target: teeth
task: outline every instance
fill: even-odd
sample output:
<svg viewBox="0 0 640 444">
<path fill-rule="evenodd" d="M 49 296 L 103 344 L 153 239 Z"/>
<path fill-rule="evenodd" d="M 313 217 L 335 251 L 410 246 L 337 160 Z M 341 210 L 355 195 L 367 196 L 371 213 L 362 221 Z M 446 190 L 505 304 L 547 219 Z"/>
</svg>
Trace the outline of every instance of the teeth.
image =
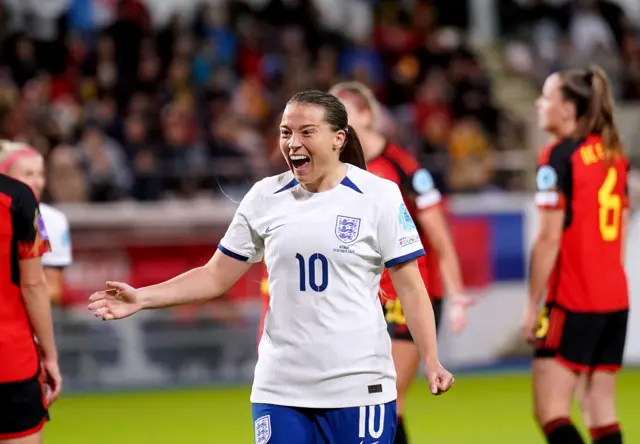
<svg viewBox="0 0 640 444">
<path fill-rule="evenodd" d="M 308 157 L 303 155 L 293 155 L 289 157 L 291 158 L 290 159 L 295 161 L 296 160 L 304 160 L 308 159 Z"/>
</svg>

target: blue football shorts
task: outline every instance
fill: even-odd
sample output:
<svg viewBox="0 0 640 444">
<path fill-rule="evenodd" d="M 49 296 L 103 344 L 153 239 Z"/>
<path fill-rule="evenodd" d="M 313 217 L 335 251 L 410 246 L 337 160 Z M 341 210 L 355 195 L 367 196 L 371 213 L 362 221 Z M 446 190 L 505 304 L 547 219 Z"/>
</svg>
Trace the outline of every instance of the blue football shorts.
<svg viewBox="0 0 640 444">
<path fill-rule="evenodd" d="M 397 425 L 396 402 L 392 401 L 386 404 L 358 407 L 330 409 L 321 409 L 288 407 L 269 404 L 252 404 L 255 438 L 255 444 L 393 444 Z"/>
</svg>

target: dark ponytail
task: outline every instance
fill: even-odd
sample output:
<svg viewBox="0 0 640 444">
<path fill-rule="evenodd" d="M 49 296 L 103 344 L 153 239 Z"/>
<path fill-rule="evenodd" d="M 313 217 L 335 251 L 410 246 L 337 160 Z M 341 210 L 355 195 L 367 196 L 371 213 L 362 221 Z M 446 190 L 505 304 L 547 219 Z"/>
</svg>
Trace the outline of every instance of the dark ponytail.
<svg viewBox="0 0 640 444">
<path fill-rule="evenodd" d="M 366 169 L 366 165 L 363 151 L 361 143 L 355 129 L 348 124 L 348 118 L 346 109 L 340 100 L 332 94 L 316 90 L 311 90 L 298 93 L 291 98 L 288 103 L 302 103 L 320 106 L 324 109 L 324 121 L 331 127 L 332 131 L 345 131 L 346 135 L 345 141 L 340 152 L 339 157 L 340 161 L 354 165 L 362 169 Z"/>
<path fill-rule="evenodd" d="M 615 106 L 608 78 L 605 72 L 599 66 L 594 66 L 587 70 L 571 70 L 561 73 L 563 84 L 562 90 L 564 98 L 574 103 L 576 108 L 577 127 L 575 137 L 584 138 L 591 134 L 599 134 L 602 140 L 603 150 L 609 159 L 623 153 L 623 146 L 614 116 L 614 110 Z"/>
<path fill-rule="evenodd" d="M 360 168 L 366 170 L 366 164 L 361 143 L 356 131 L 352 126 L 348 125 L 346 129 L 346 139 L 339 157 L 342 162 L 351 164 Z"/>
</svg>

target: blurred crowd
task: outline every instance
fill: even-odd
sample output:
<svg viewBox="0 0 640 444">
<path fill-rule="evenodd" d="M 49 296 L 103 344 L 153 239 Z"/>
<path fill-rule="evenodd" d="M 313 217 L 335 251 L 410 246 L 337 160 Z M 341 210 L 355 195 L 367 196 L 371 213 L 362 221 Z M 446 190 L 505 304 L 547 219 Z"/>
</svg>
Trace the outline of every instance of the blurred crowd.
<svg viewBox="0 0 640 444">
<path fill-rule="evenodd" d="M 286 100 L 297 91 L 314 88 L 326 90 L 337 81 L 354 78 L 372 87 L 383 106 L 379 127 L 390 138 L 410 147 L 433 173 L 442 191 L 469 192 L 522 189 L 524 179 L 516 172 L 500 171 L 494 154 L 506 148 L 504 133 L 518 134 L 518 123 L 495 104 L 489 75 L 479 56 L 466 44 L 467 0 L 348 0 L 210 0 L 192 3 L 197 6 L 188 14 L 166 14 L 174 2 L 166 0 L 5 0 L 0 8 L 0 131 L 3 137 L 27 141 L 47 156 L 49 168 L 48 200 L 56 202 L 134 200 L 148 201 L 216 194 L 231 189 L 245 189 L 257 179 L 284 169 L 277 147 L 277 125 Z M 528 24 L 538 56 L 549 62 L 538 69 L 551 69 L 562 59 L 559 47 L 553 55 L 546 54 L 544 29 L 553 27 L 541 12 L 540 21 Z M 613 44 L 632 50 L 626 34 L 611 30 Z M 588 53 L 600 46 L 586 42 L 579 30 L 572 32 Z M 523 8 L 515 16 L 530 17 Z M 517 28 L 505 32 L 520 35 Z"/>
<path fill-rule="evenodd" d="M 623 2 L 614 0 L 574 0 L 568 1 L 546 0 L 499 0 L 503 36 L 510 38 L 506 54 L 512 68 L 531 75 L 540 86 L 547 75 L 556 70 L 588 66 L 593 63 L 603 67 L 612 81 L 616 98 L 628 100 L 640 100 L 640 31 L 623 9 Z"/>
</svg>

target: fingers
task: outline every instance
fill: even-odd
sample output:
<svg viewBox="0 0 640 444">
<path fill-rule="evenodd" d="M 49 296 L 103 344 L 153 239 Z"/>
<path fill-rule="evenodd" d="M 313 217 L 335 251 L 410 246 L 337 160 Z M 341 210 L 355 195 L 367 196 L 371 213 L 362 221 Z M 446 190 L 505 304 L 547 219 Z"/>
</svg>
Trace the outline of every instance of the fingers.
<svg viewBox="0 0 640 444">
<path fill-rule="evenodd" d="M 441 394 L 447 391 L 451 388 L 455 381 L 455 379 L 452 374 L 445 371 L 443 375 L 439 378 L 438 384 L 438 388 Z"/>
<path fill-rule="evenodd" d="M 105 307 L 107 307 L 108 303 L 109 302 L 105 299 L 101 299 L 88 305 L 88 310 L 95 311 L 96 311 Z"/>
<path fill-rule="evenodd" d="M 47 405 L 50 406 L 59 396 L 62 390 L 62 378 L 57 367 L 54 369 L 45 368 L 46 381 L 46 385 L 48 389 L 46 396 Z"/>
<path fill-rule="evenodd" d="M 109 300 L 103 299 L 92 303 L 88 305 L 88 310 L 94 311 L 94 316 L 101 318 L 104 320 L 110 320 L 114 319 L 114 317 L 109 306 Z"/>
<path fill-rule="evenodd" d="M 114 281 L 107 281 L 106 284 L 109 290 L 124 291 L 125 291 L 130 288 L 128 284 L 120 282 Z"/>
<path fill-rule="evenodd" d="M 106 321 L 107 320 L 113 320 L 114 316 L 111 312 L 108 306 L 106 306 L 96 310 L 94 314 L 97 317 L 99 317 Z"/>
<path fill-rule="evenodd" d="M 436 396 L 446 392 L 452 387 L 455 382 L 455 379 L 452 374 L 443 369 L 441 372 L 432 374 L 429 378 L 429 385 L 431 393 Z"/>
<path fill-rule="evenodd" d="M 522 327 L 522 332 L 524 340 L 530 344 L 535 343 L 536 337 L 535 330 L 535 326 L 533 326 L 529 323 L 525 323 Z"/>
<path fill-rule="evenodd" d="M 525 341 L 532 345 L 535 344 L 536 340 L 536 337 L 534 332 L 532 331 L 527 331 L 529 332 L 525 332 Z"/>
<path fill-rule="evenodd" d="M 54 381 L 49 381 L 48 385 L 49 387 L 49 391 L 47 395 L 47 405 L 50 406 L 56 401 L 60 394 L 62 390 L 62 380 L 61 379 Z"/>
<path fill-rule="evenodd" d="M 109 295 L 107 291 L 99 291 L 94 293 L 89 297 L 89 301 L 97 301 L 102 300 L 108 297 Z"/>
<path fill-rule="evenodd" d="M 440 393 L 440 377 L 438 373 L 434 373 L 429 377 L 428 378 L 429 385 L 431 393 L 434 395 L 439 395 Z"/>
</svg>

